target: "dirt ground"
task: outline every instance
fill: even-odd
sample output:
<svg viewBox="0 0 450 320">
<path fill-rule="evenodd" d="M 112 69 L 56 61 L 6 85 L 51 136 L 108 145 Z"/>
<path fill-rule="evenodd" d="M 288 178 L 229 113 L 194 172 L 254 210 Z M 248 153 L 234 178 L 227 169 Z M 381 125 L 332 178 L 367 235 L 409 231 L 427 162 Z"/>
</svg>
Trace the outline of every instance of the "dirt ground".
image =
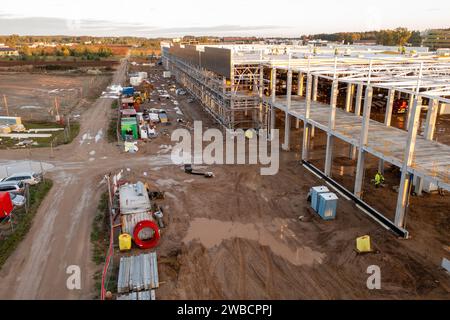
<svg viewBox="0 0 450 320">
<path fill-rule="evenodd" d="M 59 112 L 62 116 L 69 114 L 75 119 L 100 96 L 107 86 L 111 81 L 111 73 L 108 72 L 97 75 L 89 75 L 85 73 L 57 72 L 44 73 L 16 72 L 0 72 L 0 115 L 6 115 L 6 111 L 4 103 L 3 95 L 7 96 L 6 97 L 10 116 L 17 116 L 22 117 L 22 120 L 54 120 L 56 113 L 54 109 L 56 97 L 60 107 Z"/>
<path fill-rule="evenodd" d="M 5 69 L 13 67 L 24 66 L 33 67 L 57 66 L 61 66 L 74 68 L 91 67 L 112 67 L 117 65 L 119 63 L 115 60 L 82 60 L 78 59 L 76 60 L 72 59 L 72 60 L 38 60 L 0 60 L 0 68 Z"/>
<path fill-rule="evenodd" d="M 212 179 L 187 174 L 170 160 L 170 131 L 187 126 L 194 120 L 204 120 L 204 127 L 213 126 L 213 122 L 197 102 L 187 103 L 187 97 L 172 97 L 164 106 L 154 101 L 148 102 L 166 108 L 171 122 L 170 126 L 158 125 L 157 130 L 161 134 L 150 142 L 140 144 L 137 154 L 126 154 L 114 144 L 92 138 L 107 129 L 109 99 L 100 99 L 82 115 L 80 136 L 70 145 L 56 148 L 54 160 L 43 150 L 37 150 L 29 157 L 36 161 L 44 161 L 52 167 L 47 171 L 55 184 L 36 216 L 32 229 L 5 265 L 0 276 L 0 298 L 14 299 L 29 298 L 90 299 L 95 295 L 92 277 L 96 270 L 90 258 L 89 234 L 100 194 L 105 191 L 104 174 L 124 170 L 126 179 L 147 181 L 154 190 L 165 191 L 166 198 L 158 202 L 164 209 L 166 225 L 157 248 L 161 286 L 156 293 L 157 299 L 421 299 L 449 299 L 450 278 L 439 266 L 442 257 L 450 255 L 448 240 L 448 197 L 414 202 L 408 220 L 412 239 L 400 240 L 366 216 L 350 201 L 339 198 L 336 220 L 324 222 L 311 210 L 306 198 L 309 187 L 324 183 L 299 164 L 299 149 L 281 153 L 279 174 L 272 176 L 261 176 L 258 165 L 223 165 L 201 166 L 202 170 L 215 172 Z M 83 275 L 82 290 L 70 291 L 65 286 L 66 277 L 65 267 L 73 264 L 80 265 Z M 367 268 L 375 264 L 381 269 L 381 290 L 370 290 L 366 288 Z M 355 252 L 355 237 L 370 234 L 376 253 L 360 255 Z M 157 88 L 174 82 L 162 79 L 162 68 L 156 68 L 151 75 Z M 28 153 L 19 151 L 12 153 L 0 152 L 0 158 L 11 160 L 28 158 Z M 124 83 L 125 67 L 123 63 L 114 77 L 113 83 Z M 176 112 L 174 107 L 179 107 L 183 115 Z M 173 121 L 181 117 L 184 123 Z M 283 128 L 279 120 L 277 126 Z"/>
<path fill-rule="evenodd" d="M 399 239 L 364 215 L 352 202 L 340 198 L 336 220 L 328 222 L 321 220 L 310 208 L 306 195 L 310 187 L 323 183 L 299 164 L 300 148 L 299 139 L 291 138 L 296 146 L 292 152 L 281 154 L 280 173 L 274 176 L 260 176 L 258 166 L 220 165 L 200 167 L 205 171 L 213 171 L 216 178 L 210 179 L 186 174 L 180 166 L 130 166 L 124 177 L 131 181 L 141 180 L 149 183 L 152 190 L 166 191 L 166 199 L 158 202 L 164 208 L 166 224 L 158 249 L 160 277 L 162 284 L 156 293 L 159 299 L 379 299 L 395 299 L 448 298 L 450 287 L 448 275 L 439 268 L 442 257 L 449 255 L 447 213 L 450 203 L 449 197 L 430 195 L 413 199 L 408 221 L 412 236 L 410 240 Z M 209 121 L 206 127 L 211 126 L 210 117 L 196 104 L 188 104 L 183 98 L 177 97 L 187 123 L 195 119 Z M 382 275 L 382 290 L 370 290 L 366 288 L 367 268 L 370 264 L 380 266 Z M 162 155 L 170 153 L 168 135 L 162 135 L 146 145 L 144 153 Z M 365 234 L 370 235 L 377 253 L 360 255 L 355 252 L 355 238 Z M 173 99 L 163 105 L 173 117 Z M 159 130 L 171 130 L 179 125 L 173 123 L 166 128 L 159 124 Z M 171 82 L 156 76 L 159 86 Z M 315 139 L 319 151 L 322 138 L 319 134 Z M 386 189 L 381 189 L 377 196 L 384 199 Z M 387 202 L 396 201 L 396 194 L 392 194 Z M 315 155 L 318 161 L 322 161 L 320 151 Z M 371 189 L 371 183 L 366 181 L 365 188 Z M 367 196 L 367 201 L 372 202 L 374 197 Z M 301 131 L 292 134 L 299 138 Z M 419 231 L 426 225 L 426 232 Z M 431 211 L 429 203 L 435 203 Z"/>
</svg>

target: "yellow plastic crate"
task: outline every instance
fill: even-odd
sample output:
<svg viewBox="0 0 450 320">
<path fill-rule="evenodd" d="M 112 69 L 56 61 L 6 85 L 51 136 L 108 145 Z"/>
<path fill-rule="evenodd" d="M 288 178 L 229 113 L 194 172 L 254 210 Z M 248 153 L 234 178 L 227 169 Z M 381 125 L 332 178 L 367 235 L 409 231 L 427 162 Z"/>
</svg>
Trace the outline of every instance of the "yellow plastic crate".
<svg viewBox="0 0 450 320">
<path fill-rule="evenodd" d="M 371 248 L 370 236 L 366 235 L 359 237 L 356 240 L 356 247 L 358 252 L 362 252 L 362 253 L 366 252 L 370 252 L 372 251 Z"/>
<path fill-rule="evenodd" d="M 130 235 L 126 233 L 124 233 L 119 235 L 119 247 L 120 251 L 126 251 L 131 249 L 132 241 L 132 239 Z"/>
</svg>

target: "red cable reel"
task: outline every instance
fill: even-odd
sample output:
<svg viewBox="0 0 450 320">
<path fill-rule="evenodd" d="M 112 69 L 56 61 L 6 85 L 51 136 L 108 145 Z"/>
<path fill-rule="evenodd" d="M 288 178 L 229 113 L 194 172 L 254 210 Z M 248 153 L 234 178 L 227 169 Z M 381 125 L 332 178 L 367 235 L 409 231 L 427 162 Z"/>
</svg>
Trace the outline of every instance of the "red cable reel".
<svg viewBox="0 0 450 320">
<path fill-rule="evenodd" d="M 159 229 L 157 225 L 152 221 L 148 220 L 144 220 L 138 223 L 137 223 L 133 231 L 133 238 L 135 243 L 139 248 L 144 249 L 149 249 L 154 247 L 158 244 L 160 237 Z M 152 238 L 147 240 L 142 240 L 139 238 L 139 234 L 141 230 L 146 229 L 144 228 L 149 228 L 153 230 L 154 234 Z"/>
</svg>

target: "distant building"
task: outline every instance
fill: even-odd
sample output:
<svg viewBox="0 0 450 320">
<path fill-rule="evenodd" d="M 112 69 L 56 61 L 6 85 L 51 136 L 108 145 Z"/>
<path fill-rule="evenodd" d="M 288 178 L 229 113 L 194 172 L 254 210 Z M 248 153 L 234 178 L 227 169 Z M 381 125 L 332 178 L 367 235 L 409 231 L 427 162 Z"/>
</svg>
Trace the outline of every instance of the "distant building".
<svg viewBox="0 0 450 320">
<path fill-rule="evenodd" d="M 374 40 L 357 40 L 352 43 L 355 45 L 360 45 L 373 46 L 377 45 L 377 42 Z"/>
<path fill-rule="evenodd" d="M 433 50 L 435 50 L 439 48 L 450 48 L 450 29 L 435 29 L 428 31 L 425 36 L 425 38 L 423 42 L 423 45 L 428 47 Z"/>
<path fill-rule="evenodd" d="M 326 40 L 317 39 L 315 40 L 308 40 L 307 44 L 310 45 L 317 47 L 325 47 L 330 43 Z"/>
<path fill-rule="evenodd" d="M 0 50 L 0 56 L 18 56 L 19 54 L 17 50 L 13 48 L 7 47 L 1 47 Z"/>
<path fill-rule="evenodd" d="M 450 56 L 450 48 L 441 48 L 436 50 L 437 55 L 442 56 L 448 56 L 446 57 Z"/>
</svg>

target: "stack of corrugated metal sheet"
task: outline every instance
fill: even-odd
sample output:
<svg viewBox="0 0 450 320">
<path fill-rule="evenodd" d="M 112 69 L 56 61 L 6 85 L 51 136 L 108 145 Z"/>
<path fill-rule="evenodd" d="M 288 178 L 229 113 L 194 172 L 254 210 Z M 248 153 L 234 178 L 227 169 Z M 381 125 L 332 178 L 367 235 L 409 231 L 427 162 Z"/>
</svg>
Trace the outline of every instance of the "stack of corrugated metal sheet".
<svg viewBox="0 0 450 320">
<path fill-rule="evenodd" d="M 132 236 L 133 236 L 133 232 L 136 225 L 138 223 L 142 221 L 147 220 L 153 221 L 152 213 L 148 212 L 141 212 L 143 213 L 139 213 L 124 215 L 121 216 L 122 228 L 122 233 L 126 233 L 131 235 Z M 143 229 L 140 233 L 140 234 L 139 238 L 143 240 L 149 239 L 152 238 L 153 234 L 153 230 L 149 229 Z"/>
<path fill-rule="evenodd" d="M 117 298 L 117 300 L 156 300 L 155 291 L 156 290 L 148 290 L 150 291 L 133 292 L 128 294 L 120 295 Z"/>
<path fill-rule="evenodd" d="M 159 281 L 157 263 L 157 257 L 155 251 L 147 254 L 142 254 L 137 256 L 121 257 L 120 262 L 118 278 L 118 293 L 126 293 L 132 291 L 140 291 L 152 289 L 159 287 Z"/>
</svg>

